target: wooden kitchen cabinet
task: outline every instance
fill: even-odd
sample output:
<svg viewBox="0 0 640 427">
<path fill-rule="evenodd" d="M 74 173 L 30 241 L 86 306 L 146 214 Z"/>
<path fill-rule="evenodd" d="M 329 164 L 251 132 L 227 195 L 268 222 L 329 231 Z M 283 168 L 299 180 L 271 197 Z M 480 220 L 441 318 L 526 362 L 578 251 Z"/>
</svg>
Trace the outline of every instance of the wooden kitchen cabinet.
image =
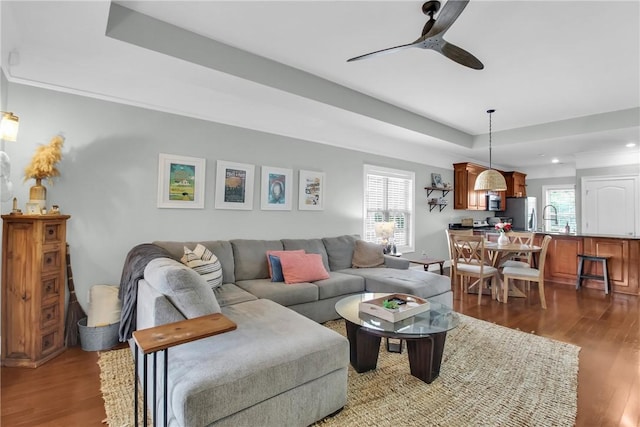
<svg viewBox="0 0 640 427">
<path fill-rule="evenodd" d="M 14 367 L 37 367 L 64 351 L 64 319 L 65 295 L 66 221 L 71 217 L 67 215 L 3 215 L 2 270 L 2 365 Z"/>
<path fill-rule="evenodd" d="M 513 171 L 508 172 L 504 172 L 503 175 L 507 184 L 506 197 L 527 197 L 526 186 L 526 174 L 519 172 Z"/>
<path fill-rule="evenodd" d="M 458 163 L 454 165 L 454 209 L 475 210 L 486 210 L 486 191 L 475 191 L 474 188 L 477 176 L 487 168 L 471 163 Z"/>
</svg>

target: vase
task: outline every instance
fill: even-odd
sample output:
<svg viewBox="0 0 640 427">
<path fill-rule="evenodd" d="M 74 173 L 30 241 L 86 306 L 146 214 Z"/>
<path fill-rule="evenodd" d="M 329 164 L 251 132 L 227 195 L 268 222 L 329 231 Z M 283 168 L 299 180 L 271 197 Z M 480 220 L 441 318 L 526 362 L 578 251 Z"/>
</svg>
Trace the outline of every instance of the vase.
<svg viewBox="0 0 640 427">
<path fill-rule="evenodd" d="M 501 245 L 505 245 L 509 244 L 510 241 L 508 236 L 503 232 L 500 232 L 498 240 L 498 244 Z"/>
<path fill-rule="evenodd" d="M 42 184 L 42 178 L 36 178 L 36 184 L 30 188 L 29 199 L 30 203 L 38 203 L 40 210 L 46 208 L 46 188 Z"/>
</svg>

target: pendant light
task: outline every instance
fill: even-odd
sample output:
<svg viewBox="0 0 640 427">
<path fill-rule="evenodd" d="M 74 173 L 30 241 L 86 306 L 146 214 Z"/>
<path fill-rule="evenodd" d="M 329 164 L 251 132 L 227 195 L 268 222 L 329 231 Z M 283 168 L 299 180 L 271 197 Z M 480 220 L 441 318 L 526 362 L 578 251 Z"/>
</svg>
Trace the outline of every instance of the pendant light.
<svg viewBox="0 0 640 427">
<path fill-rule="evenodd" d="M 489 115 L 489 169 L 484 171 L 479 174 L 475 182 L 474 191 L 506 191 L 507 187 L 505 179 L 501 173 L 493 169 L 492 168 L 492 128 L 491 115 L 495 112 L 494 108 L 486 111 Z"/>
</svg>

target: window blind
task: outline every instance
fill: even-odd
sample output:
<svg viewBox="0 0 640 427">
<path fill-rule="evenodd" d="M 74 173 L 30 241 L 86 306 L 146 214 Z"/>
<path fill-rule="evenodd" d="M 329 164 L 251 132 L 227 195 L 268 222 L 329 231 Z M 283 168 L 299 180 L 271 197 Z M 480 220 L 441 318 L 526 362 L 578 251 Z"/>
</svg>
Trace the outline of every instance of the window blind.
<svg viewBox="0 0 640 427">
<path fill-rule="evenodd" d="M 375 233 L 375 223 L 392 221 L 396 224 L 392 241 L 400 251 L 413 250 L 413 236 L 414 186 L 415 176 L 414 172 L 365 165 L 364 183 L 365 183 L 363 239 L 370 242 L 381 243 L 381 239 Z"/>
</svg>

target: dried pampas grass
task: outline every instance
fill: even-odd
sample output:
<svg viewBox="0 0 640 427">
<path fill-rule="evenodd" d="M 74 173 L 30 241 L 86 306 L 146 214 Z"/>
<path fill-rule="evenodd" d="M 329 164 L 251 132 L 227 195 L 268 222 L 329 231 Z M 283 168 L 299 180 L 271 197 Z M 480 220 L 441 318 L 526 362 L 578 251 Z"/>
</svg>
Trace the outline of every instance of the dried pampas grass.
<svg viewBox="0 0 640 427">
<path fill-rule="evenodd" d="M 48 145 L 42 145 L 38 147 L 30 163 L 25 169 L 25 181 L 32 178 L 35 179 L 42 179 L 60 176 L 60 172 L 55 166 L 62 158 L 62 147 L 64 143 L 64 137 L 57 135 L 53 137 Z"/>
</svg>

